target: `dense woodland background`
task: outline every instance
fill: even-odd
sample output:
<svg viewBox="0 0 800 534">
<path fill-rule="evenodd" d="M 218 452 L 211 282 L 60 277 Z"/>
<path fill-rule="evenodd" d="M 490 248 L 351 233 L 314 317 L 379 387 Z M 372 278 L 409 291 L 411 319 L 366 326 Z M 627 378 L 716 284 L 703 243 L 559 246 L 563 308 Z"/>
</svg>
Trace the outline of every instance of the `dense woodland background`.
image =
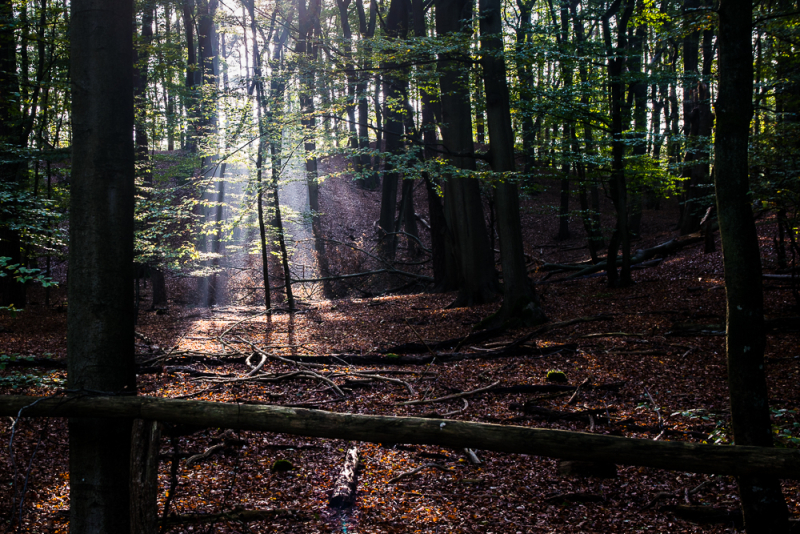
<svg viewBox="0 0 800 534">
<path fill-rule="evenodd" d="M 586 430 L 593 433 L 725 444 L 797 447 L 797 426 L 798 199 L 800 71 L 796 54 L 800 8 L 795 1 L 517 0 L 286 1 L 136 1 L 101 69 L 92 57 L 90 19 L 75 16 L 91 2 L 1 0 L 0 5 L 0 317 L 2 388 L 39 395 L 64 387 L 65 311 L 70 310 L 70 344 L 97 315 L 117 316 L 121 331 L 136 324 L 136 362 L 129 341 L 84 346 L 131 349 L 131 362 L 119 366 L 119 381 L 143 395 L 275 404 L 371 414 L 412 415 Z M 163 531 L 199 522 L 206 531 L 482 532 L 500 520 L 499 532 L 720 531 L 742 527 L 741 500 L 748 532 L 779 532 L 797 511 L 797 483 L 766 476 L 707 476 L 634 468 L 586 473 L 543 460 L 486 452 L 483 460 L 433 446 L 360 445 L 363 469 L 355 508 L 342 512 L 326 507 L 345 442 L 299 439 L 254 432 L 190 432 L 169 427 L 143 439 L 155 444 L 153 508 Z M 0 530 L 63 531 L 66 507 L 67 460 L 64 422 L 29 421 L 6 456 L 14 478 L 3 493 L 11 504 Z M 420 491 L 393 477 L 417 457 L 444 461 L 428 467 L 449 481 L 424 476 Z M 122 281 L 111 308 L 80 289 L 110 270 Z M 111 130 L 92 131 L 91 103 L 107 98 Z M 83 253 L 93 221 L 120 231 Z M 104 174 L 135 177 L 135 190 L 123 185 L 112 198 L 103 188 Z M 91 254 L 103 248 L 126 261 L 96 272 Z M 130 192 L 132 221 L 118 224 L 113 206 Z M 98 441 L 98 430 L 75 431 L 71 451 Z M 131 449 L 128 422 L 102 437 Z M 70 388 L 92 389 L 82 380 L 70 345 Z M 48 466 L 32 461 L 44 442 L 50 449 Z M 293 463 L 287 474 L 275 467 L 276 450 Z M 551 383 L 563 371 L 568 399 Z M 126 232 L 134 235 L 132 263 L 126 253 Z M 97 167 L 96 153 L 108 153 L 109 167 Z M 427 402 L 453 405 L 430 412 Z"/>
</svg>

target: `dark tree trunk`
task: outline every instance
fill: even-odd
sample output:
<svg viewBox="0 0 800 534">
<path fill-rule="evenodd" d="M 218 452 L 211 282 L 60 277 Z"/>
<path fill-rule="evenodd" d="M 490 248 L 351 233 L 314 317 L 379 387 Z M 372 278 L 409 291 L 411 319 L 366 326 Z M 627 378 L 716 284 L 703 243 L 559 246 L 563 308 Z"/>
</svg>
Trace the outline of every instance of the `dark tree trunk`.
<svg viewBox="0 0 800 534">
<path fill-rule="evenodd" d="M 458 285 L 459 294 L 452 306 L 466 306 L 488 302 L 496 298 L 497 284 L 493 258 L 485 225 L 478 180 L 474 178 L 450 176 L 444 184 L 445 213 L 455 259 L 459 274 Z M 469 95 L 464 90 L 467 74 L 463 72 L 461 62 L 451 60 L 449 54 L 442 54 L 439 60 L 443 147 L 451 165 L 469 172 L 476 169 L 473 153 L 472 125 Z M 435 0 L 436 28 L 438 36 L 450 35 L 460 37 L 471 32 L 472 4 L 471 0 Z"/>
<path fill-rule="evenodd" d="M 368 87 L 370 76 L 368 69 L 370 65 L 371 47 L 368 40 L 374 36 L 376 25 L 378 9 L 375 0 L 370 1 L 370 14 L 368 23 L 362 0 L 356 0 L 357 9 L 359 17 L 359 30 L 363 40 L 365 61 L 362 65 L 363 72 L 358 73 L 356 90 L 358 113 L 358 129 L 360 157 L 360 171 L 365 174 L 357 182 L 359 186 L 369 190 L 376 190 L 380 184 L 380 178 L 371 166 L 371 156 L 366 152 L 370 149 L 369 138 L 369 102 Z"/>
<path fill-rule="evenodd" d="M 361 164 L 361 160 L 356 151 L 359 145 L 358 138 L 356 116 L 356 76 L 355 67 L 352 50 L 352 32 L 349 21 L 349 15 L 348 10 L 352 0 L 338 0 L 336 1 L 339 12 L 339 19 L 342 30 L 343 44 L 344 68 L 347 81 L 347 99 L 345 107 L 348 121 L 348 129 L 350 134 L 349 143 L 349 147 L 352 152 L 353 171 L 357 174 L 360 170 Z M 363 179 L 357 179 L 357 184 L 363 188 Z"/>
<path fill-rule="evenodd" d="M 590 121 L 583 121 L 583 134 L 585 146 L 585 154 L 590 161 L 586 163 L 579 161 L 576 166 L 579 183 L 579 200 L 581 208 L 583 225 L 587 236 L 587 241 L 591 259 L 594 264 L 598 263 L 598 252 L 604 245 L 599 213 L 599 192 L 594 171 L 597 166 L 591 162 L 591 158 L 596 152 L 594 147 L 592 126 Z M 570 7 L 576 44 L 580 54 L 584 53 L 586 40 L 584 26 L 577 13 L 577 3 L 571 3 Z M 589 72 L 587 62 L 579 62 L 579 77 L 582 89 L 580 99 L 582 109 L 589 109 Z M 573 152 L 580 153 L 574 129 L 572 132 Z M 587 169 L 592 174 L 591 179 L 587 174 Z"/>
<path fill-rule="evenodd" d="M 642 78 L 644 59 L 644 46 L 647 34 L 647 29 L 646 25 L 640 25 L 635 30 L 630 40 L 631 55 L 629 61 L 629 70 L 634 80 L 629 88 L 634 104 L 633 116 L 634 122 L 634 144 L 631 151 L 634 161 L 645 158 L 647 153 L 647 85 Z M 630 207 L 629 234 L 636 237 L 640 236 L 644 193 L 643 180 L 642 176 L 635 176 L 630 186 Z"/>
<path fill-rule="evenodd" d="M 509 95 L 506 79 L 506 70 L 503 55 L 501 0 L 480 0 L 480 26 L 483 75 L 485 90 L 492 169 L 498 173 L 515 173 L 514 136 L 511 121 Z M 518 186 L 512 179 L 500 179 L 495 185 L 495 203 L 497 207 L 497 223 L 500 240 L 501 259 L 503 274 L 503 305 L 498 315 L 498 319 L 533 324 L 544 322 L 546 318 L 540 307 L 532 282 L 528 277 L 525 262 L 521 228 Z"/>
<path fill-rule="evenodd" d="M 611 146 L 612 166 L 610 185 L 611 196 L 617 215 L 616 227 L 609 244 L 606 261 L 609 287 L 619 286 L 624 287 L 632 283 L 630 271 L 630 239 L 628 221 L 628 199 L 624 159 L 625 149 L 623 134 L 625 129 L 622 109 L 624 96 L 622 75 L 625 67 L 625 58 L 623 52 L 627 46 L 627 25 L 633 11 L 633 0 L 624 0 L 616 13 L 607 13 L 602 22 L 605 45 L 610 56 L 607 60 L 610 90 L 611 122 L 612 148 Z M 617 45 L 613 48 L 608 18 L 616 14 Z M 617 272 L 617 253 L 620 246 L 622 250 L 622 259 L 621 272 Z"/>
<path fill-rule="evenodd" d="M 9 0 L 1 0 L 0 5 L 0 142 L 10 147 L 19 146 L 20 138 L 21 114 L 18 99 L 14 95 L 20 91 L 17 75 L 16 43 L 14 31 L 15 25 L 13 10 L 13 2 Z M 13 220 L 17 215 L 16 201 L 9 206 L 4 206 L 3 217 L 0 221 L 0 256 L 11 258 L 8 264 L 21 264 L 23 260 L 20 231 L 14 227 Z M 24 307 L 26 303 L 25 285 L 16 281 L 12 276 L 0 277 L 0 306 L 13 306 L 19 309 Z M 4 187 L 14 192 L 19 186 L 19 165 L 13 152 L 0 149 L 0 182 Z"/>
<path fill-rule="evenodd" d="M 382 77 L 384 102 L 383 108 L 385 148 L 387 155 L 384 166 L 379 224 L 381 235 L 379 236 L 381 254 L 388 258 L 394 259 L 396 247 L 395 222 L 399 174 L 395 169 L 398 165 L 392 160 L 392 156 L 401 154 L 404 150 L 404 144 L 402 140 L 404 121 L 404 112 L 407 108 L 407 67 L 403 67 L 392 61 L 387 61 L 381 65 L 383 73 Z M 410 9 L 409 0 L 392 0 L 386 20 L 386 32 L 389 39 L 405 40 L 408 34 Z"/>
<path fill-rule="evenodd" d="M 119 58 L 132 58 L 133 0 L 73 0 L 71 5 L 72 159 L 72 181 L 70 209 L 68 351 L 68 388 L 75 390 L 103 391 L 112 394 L 135 394 L 133 297 L 130 273 L 133 265 L 134 166 L 132 66 Z M 70 482 L 70 533 L 128 532 L 130 528 L 130 495 L 131 419 L 80 418 L 69 420 Z"/>
<path fill-rule="evenodd" d="M 156 421 L 138 419 L 133 422 L 132 441 L 132 450 L 130 466 L 131 476 L 131 523 L 130 534 L 154 534 L 158 529 L 158 508 L 157 504 L 158 488 L 158 474 L 160 450 L 161 424 Z"/>
<path fill-rule="evenodd" d="M 681 235 L 686 235 L 699 229 L 699 223 L 704 211 L 700 203 L 702 195 L 708 191 L 703 191 L 694 175 L 694 161 L 702 157 L 698 150 L 698 146 L 700 131 L 700 99 L 697 92 L 698 86 L 698 78 L 697 74 L 700 31 L 693 31 L 685 36 L 683 40 L 683 60 L 684 64 L 683 93 L 683 107 L 684 131 L 686 138 L 686 149 L 682 176 L 686 179 L 681 197 L 681 205 L 679 226 Z M 684 11 L 697 9 L 701 4 L 701 0 L 685 0 Z"/>
<path fill-rule="evenodd" d="M 181 143 L 187 149 L 192 152 L 197 151 L 197 133 L 194 120 L 198 112 L 196 108 L 197 100 L 195 92 L 197 64 L 197 54 L 195 45 L 194 24 L 193 11 L 194 13 L 194 0 L 182 0 L 183 22 L 185 34 L 187 53 L 187 57 L 185 83 L 186 92 L 184 100 L 184 106 L 186 110 L 187 120 L 185 134 L 185 143 Z"/>
<path fill-rule="evenodd" d="M 533 94 L 533 62 L 526 57 L 529 52 L 528 47 L 532 46 L 530 40 L 532 35 L 531 16 L 532 8 L 535 2 L 531 0 L 516 0 L 519 11 L 519 26 L 516 31 L 516 58 L 517 74 L 520 87 L 520 95 L 521 103 L 528 105 L 521 107 L 522 115 L 521 119 L 524 168 L 524 184 L 533 185 L 533 175 L 535 164 L 534 144 L 535 140 L 535 128 L 531 106 L 535 100 Z"/>
<path fill-rule="evenodd" d="M 329 278 L 329 266 L 320 218 L 318 164 L 316 156 L 316 144 L 314 131 L 317 125 L 313 95 L 316 85 L 313 62 L 317 59 L 318 47 L 311 41 L 318 35 L 321 4 L 319 0 L 312 0 L 306 5 L 305 0 L 298 0 L 299 25 L 297 42 L 295 50 L 303 59 L 300 72 L 300 90 L 299 99 L 302 116 L 301 121 L 306 137 L 304 144 L 306 156 L 306 178 L 312 222 L 312 228 L 317 264 L 322 278 Z M 334 296 L 330 281 L 326 280 L 323 283 L 323 295 L 327 298 Z"/>
<path fill-rule="evenodd" d="M 731 414 L 734 438 L 737 445 L 772 446 L 772 435 L 764 363 L 765 335 L 760 250 L 749 197 L 748 160 L 748 141 L 752 107 L 753 73 L 752 69 L 751 28 L 752 3 L 748 0 L 722 0 L 719 10 L 719 92 L 717 102 L 715 173 L 718 217 L 722 242 L 727 304 L 727 338 L 728 378 L 731 400 Z M 780 534 L 788 532 L 788 512 L 778 478 L 766 476 L 739 476 L 738 481 L 746 531 L 750 534 Z"/>
<path fill-rule="evenodd" d="M 141 31 L 141 37 L 138 47 L 134 47 L 134 77 L 135 135 L 135 144 L 136 158 L 142 172 L 145 186 L 152 186 L 152 174 L 149 164 L 149 150 L 146 119 L 147 95 L 147 89 L 149 78 L 148 68 L 149 56 L 149 48 L 152 42 L 153 34 L 153 24 L 154 12 L 152 4 L 147 3 L 142 14 Z"/>
<path fill-rule="evenodd" d="M 267 240 L 264 210 L 263 160 L 267 142 L 267 126 L 263 116 L 265 112 L 266 102 L 258 42 L 257 25 L 255 17 L 254 1 L 249 1 L 245 5 L 249 15 L 253 42 L 252 54 L 253 58 L 254 88 L 256 92 L 257 104 L 257 118 L 259 134 L 258 146 L 256 158 L 256 197 L 262 267 L 262 272 L 264 292 L 264 302 L 266 313 L 271 313 L 271 298 L 269 276 L 269 245 Z"/>
<path fill-rule="evenodd" d="M 448 263 L 453 266 L 454 262 L 447 262 L 446 239 L 447 229 L 442 200 L 439 194 L 441 184 L 436 182 L 435 178 L 426 172 L 422 174 L 425 182 L 430 223 L 432 258 L 432 264 L 435 291 L 449 291 L 457 288 L 458 275 L 455 271 L 448 274 Z M 432 88 L 420 87 L 420 95 L 422 107 L 420 128 L 422 141 L 424 148 L 421 156 L 426 160 L 431 160 L 437 157 L 436 149 L 437 139 L 434 108 L 436 104 L 436 91 Z M 416 37 L 427 37 L 427 30 L 423 0 L 412 0 L 412 16 L 414 33 Z M 425 59 L 434 60 L 433 54 L 429 54 Z"/>
</svg>

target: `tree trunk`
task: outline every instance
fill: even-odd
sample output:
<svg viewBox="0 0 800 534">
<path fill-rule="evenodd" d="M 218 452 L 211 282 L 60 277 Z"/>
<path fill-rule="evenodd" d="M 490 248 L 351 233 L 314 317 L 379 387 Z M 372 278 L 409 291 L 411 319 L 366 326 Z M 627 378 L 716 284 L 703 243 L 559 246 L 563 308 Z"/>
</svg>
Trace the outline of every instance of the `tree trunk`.
<svg viewBox="0 0 800 534">
<path fill-rule="evenodd" d="M 130 503 L 131 515 L 130 534 L 154 534 L 158 529 L 158 508 L 157 504 L 158 488 L 158 475 L 160 448 L 161 426 L 159 422 L 136 419 L 133 424 L 132 449 L 130 468 L 131 474 L 131 499 Z"/>
<path fill-rule="evenodd" d="M 362 0 L 356 0 L 357 9 L 359 17 L 359 29 L 362 39 L 361 43 L 364 48 L 364 62 L 361 66 L 363 70 L 359 74 L 356 89 L 358 113 L 358 127 L 360 158 L 360 170 L 367 175 L 362 177 L 360 186 L 368 190 L 376 190 L 380 184 L 380 178 L 371 166 L 371 156 L 366 152 L 370 149 L 369 134 L 369 101 L 368 88 L 370 77 L 368 70 L 372 65 L 370 59 L 372 50 L 369 41 L 374 36 L 377 18 L 378 8 L 375 0 L 370 1 L 370 14 L 368 23 Z M 379 142 L 377 149 L 381 150 Z"/>
<path fill-rule="evenodd" d="M 378 443 L 428 444 L 461 449 L 468 447 L 481 450 L 578 460 L 605 461 L 620 464 L 643 466 L 679 471 L 743 476 L 759 474 L 800 480 L 800 457 L 795 450 L 734 445 L 722 446 L 673 441 L 656 441 L 590 433 L 442 419 L 352 414 L 299 408 L 144 397 L 81 397 L 70 400 L 24 396 L 0 396 L 0 416 L 15 416 L 23 406 L 27 417 L 100 417 L 137 418 L 209 428 L 225 428 Z"/>
<path fill-rule="evenodd" d="M 629 70 L 634 80 L 630 87 L 629 92 L 632 97 L 634 106 L 633 114 L 634 124 L 634 136 L 635 142 L 631 151 L 635 163 L 646 158 L 647 150 L 647 85 L 643 78 L 644 62 L 644 46 L 647 34 L 647 26 L 639 25 L 634 31 L 630 41 L 631 54 L 629 60 Z M 643 203 L 644 181 L 642 176 L 632 172 L 633 176 L 630 185 L 630 207 L 629 234 L 634 237 L 640 237 Z"/>
<path fill-rule="evenodd" d="M 682 176 L 686 179 L 681 197 L 681 206 L 679 226 L 681 235 L 692 233 L 699 229 L 699 223 L 704 211 L 700 203 L 701 198 L 704 193 L 694 175 L 694 161 L 700 157 L 697 144 L 701 141 L 697 138 L 700 134 L 699 100 L 697 92 L 698 78 L 697 73 L 700 31 L 693 31 L 685 36 L 683 40 L 683 60 L 684 64 L 683 95 L 683 106 L 684 128 L 686 139 L 686 149 Z M 700 5 L 701 0 L 685 0 L 684 11 L 697 9 Z"/>
<path fill-rule="evenodd" d="M 611 130 L 612 140 L 611 144 L 612 168 L 610 184 L 611 197 L 617 214 L 616 227 L 609 244 L 606 261 L 609 287 L 626 287 L 632 283 L 630 272 L 630 239 L 628 221 L 628 199 L 624 158 L 625 146 L 623 135 L 625 128 L 622 110 L 624 93 L 622 76 L 625 69 L 625 58 L 623 52 L 627 46 L 627 25 L 633 11 L 633 1 L 625 0 L 621 7 L 618 3 L 616 12 L 617 46 L 613 47 L 608 20 L 613 13 L 607 13 L 602 22 L 605 45 L 610 56 L 607 60 L 610 90 L 611 122 Z M 617 273 L 616 262 L 617 253 L 620 246 L 622 250 L 622 262 L 621 271 Z"/>
<path fill-rule="evenodd" d="M 183 21 L 185 34 L 187 57 L 185 83 L 186 93 L 184 99 L 184 106 L 186 110 L 187 119 L 185 133 L 185 142 L 181 144 L 191 152 L 197 151 L 197 133 L 195 125 L 195 119 L 199 110 L 196 109 L 197 103 L 197 98 L 195 93 L 197 64 L 197 57 L 195 44 L 193 10 L 194 12 L 194 0 L 182 0 Z"/>
<path fill-rule="evenodd" d="M 18 98 L 14 96 L 20 92 L 16 54 L 15 25 L 12 0 L 1 0 L 0 5 L 0 142 L 9 147 L 15 147 L 20 145 L 19 133 L 21 116 Z M 9 264 L 21 264 L 23 260 L 21 236 L 13 221 L 17 214 L 16 201 L 11 201 L 9 206 L 4 206 L 2 219 L 0 219 L 0 256 L 10 258 Z M 25 285 L 20 283 L 11 276 L 0 277 L 0 306 L 13 306 L 18 309 L 24 308 L 26 302 Z M 3 188 L 15 192 L 19 185 L 19 165 L 13 152 L 4 147 L 0 152 L 0 182 Z"/>
<path fill-rule="evenodd" d="M 442 200 L 439 194 L 441 186 L 430 173 L 425 172 L 422 176 L 425 183 L 430 221 L 432 264 L 435 291 L 448 291 L 457 288 L 458 272 L 448 272 L 448 264 L 455 264 L 447 261 L 446 239 L 447 229 Z M 419 129 L 423 146 L 422 157 L 425 161 L 437 158 L 436 150 L 437 140 L 435 114 L 434 108 L 438 99 L 434 87 L 419 87 L 421 103 L 421 123 Z M 412 0 L 412 25 L 415 37 L 422 38 L 428 35 L 423 0 Z M 433 54 L 429 54 L 424 58 L 430 61 L 434 60 Z"/>
<path fill-rule="evenodd" d="M 299 32 L 295 51 L 304 58 L 301 63 L 299 104 L 302 115 L 301 122 L 305 133 L 304 150 L 306 154 L 306 178 L 312 222 L 312 228 L 317 264 L 322 278 L 329 278 L 329 266 L 319 212 L 319 184 L 315 137 L 316 121 L 313 95 L 316 84 L 313 64 L 309 64 L 317 59 L 317 45 L 310 42 L 319 31 L 319 20 L 321 5 L 320 0 L 310 0 L 307 7 L 304 0 L 298 0 L 299 14 Z M 323 294 L 325 298 L 332 298 L 333 290 L 329 280 L 324 280 L 323 285 Z"/>
<path fill-rule="evenodd" d="M 516 168 L 514 153 L 514 135 L 511 122 L 509 94 L 506 82 L 506 69 L 503 57 L 501 0 L 480 0 L 480 26 L 483 75 L 485 90 L 490 144 L 491 164 L 495 173 L 509 173 L 500 177 L 495 186 L 495 198 L 503 275 L 503 305 L 497 315 L 500 320 L 536 324 L 544 322 L 546 318 L 539 305 L 538 299 L 526 269 L 521 228 L 518 186 L 513 178 Z"/>
<path fill-rule="evenodd" d="M 751 27 L 752 3 L 748 0 L 722 0 L 719 10 L 719 91 L 716 105 L 717 117 L 716 132 L 715 175 L 718 217 L 722 242 L 727 304 L 726 346 L 733 432 L 736 445 L 756 445 L 767 451 L 773 446 L 764 360 L 766 337 L 764 325 L 761 260 L 757 234 L 750 205 L 748 170 L 748 142 L 750 122 L 752 115 L 752 68 Z M 755 473 L 739 476 L 738 483 L 747 534 L 788 533 L 788 512 L 777 474 L 771 475 Z"/>
<path fill-rule="evenodd" d="M 271 314 L 271 298 L 269 276 L 269 245 L 267 239 L 264 211 L 264 199 L 263 161 L 266 150 L 268 131 L 266 121 L 264 117 L 266 105 L 266 99 L 258 45 L 257 22 L 256 24 L 254 1 L 250 1 L 245 4 L 250 20 L 250 25 L 253 41 L 253 65 L 254 83 L 257 101 L 257 119 L 259 135 L 258 146 L 256 157 L 256 197 L 262 267 L 262 272 L 264 292 L 264 302 L 266 313 Z"/>
<path fill-rule="evenodd" d="M 395 218 L 397 203 L 398 182 L 400 177 L 399 173 L 395 170 L 398 164 L 392 160 L 395 155 L 400 156 L 404 151 L 404 144 L 402 139 L 404 122 L 404 112 L 407 108 L 407 67 L 402 67 L 392 60 L 382 63 L 382 73 L 384 104 L 383 108 L 385 148 L 386 156 L 384 166 L 379 224 L 380 232 L 379 240 L 381 254 L 389 259 L 394 259 L 396 249 Z M 387 38 L 391 40 L 405 40 L 408 32 L 409 20 L 408 0 L 392 0 L 386 20 L 386 28 Z"/>
<path fill-rule="evenodd" d="M 459 272 L 458 287 L 459 294 L 452 306 L 468 306 L 493 301 L 498 290 L 493 258 L 485 225 L 478 180 L 470 177 L 459 177 L 451 175 L 444 184 L 445 213 L 456 264 Z M 463 89 L 468 75 L 463 72 L 461 63 L 450 59 L 451 54 L 442 54 L 439 60 L 443 147 L 451 165 L 468 173 L 476 169 L 473 153 L 471 110 L 469 96 Z M 469 34 L 472 18 L 472 2 L 468 0 L 435 0 L 437 35 L 459 38 Z"/>
<path fill-rule="evenodd" d="M 134 83 L 133 87 L 135 112 L 135 144 L 136 158 L 141 170 L 144 184 L 147 188 L 152 186 L 152 174 L 149 164 L 149 149 L 146 120 L 147 110 L 147 89 L 149 78 L 148 68 L 149 60 L 149 48 L 152 42 L 153 34 L 153 24 L 154 12 L 152 4 L 146 4 L 144 12 L 142 13 L 141 36 L 138 47 L 134 47 Z"/>
<path fill-rule="evenodd" d="M 133 0 L 72 0 L 71 12 L 72 159 L 72 181 L 70 211 L 68 349 L 68 387 L 73 390 L 88 390 L 130 395 L 136 392 L 134 368 L 134 309 L 130 274 L 133 263 L 134 162 L 132 69 L 130 63 L 119 58 L 132 58 Z M 70 482 L 70 533 L 127 532 L 130 528 L 130 496 L 131 418 L 78 418 L 69 420 Z"/>
</svg>

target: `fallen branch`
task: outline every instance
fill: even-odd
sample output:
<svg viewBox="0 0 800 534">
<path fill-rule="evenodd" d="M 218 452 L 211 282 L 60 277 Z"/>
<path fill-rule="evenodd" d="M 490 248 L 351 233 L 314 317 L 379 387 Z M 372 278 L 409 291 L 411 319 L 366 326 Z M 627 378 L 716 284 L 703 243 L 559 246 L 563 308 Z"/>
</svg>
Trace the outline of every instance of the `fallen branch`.
<svg viewBox="0 0 800 534">
<path fill-rule="evenodd" d="M 448 401 L 454 399 L 466 397 L 489 391 L 501 382 L 497 381 L 489 386 L 470 391 L 458 393 L 432 399 L 422 399 L 393 404 L 396 406 L 421 405 Z"/>
<path fill-rule="evenodd" d="M 415 475 L 420 472 L 427 468 L 434 468 L 446 472 L 450 472 L 452 470 L 440 464 L 431 462 L 418 467 L 410 471 L 404 472 L 391 479 L 387 481 L 387 484 L 392 484 L 404 478 L 409 477 Z"/>
<path fill-rule="evenodd" d="M 0 416 L 136 418 L 211 428 L 227 428 L 379 443 L 429 444 L 455 448 L 471 447 L 482 450 L 581 460 L 602 461 L 691 472 L 724 474 L 773 476 L 785 479 L 800 479 L 800 450 L 736 445 L 722 446 L 673 441 L 659 441 L 625 438 L 616 436 L 464 421 L 338 413 L 306 409 L 186 400 L 177 400 L 138 396 L 133 397 L 115 396 L 47 398 L 0 395 Z"/>
<path fill-rule="evenodd" d="M 202 453 L 196 454 L 188 458 L 186 462 L 186 468 L 189 468 L 203 460 L 208 458 L 214 454 L 222 451 L 227 447 L 227 443 L 220 443 L 209 448 Z"/>
<path fill-rule="evenodd" d="M 574 352 L 577 348 L 576 343 L 535 348 L 522 347 L 518 346 L 489 352 L 473 353 L 457 353 L 433 355 L 397 355 L 393 356 L 388 354 L 343 354 L 323 356 L 306 355 L 288 356 L 281 357 L 285 360 L 301 363 L 313 363 L 331 365 L 375 366 L 424 365 L 434 363 L 446 363 L 467 360 L 488 360 L 512 356 L 542 356 L 560 353 L 566 351 Z"/>
<path fill-rule="evenodd" d="M 336 481 L 333 493 L 330 499 L 330 506 L 340 508 L 352 506 L 355 501 L 355 496 L 357 484 L 357 472 L 359 460 L 358 450 L 355 446 L 347 451 L 344 465 Z"/>
</svg>

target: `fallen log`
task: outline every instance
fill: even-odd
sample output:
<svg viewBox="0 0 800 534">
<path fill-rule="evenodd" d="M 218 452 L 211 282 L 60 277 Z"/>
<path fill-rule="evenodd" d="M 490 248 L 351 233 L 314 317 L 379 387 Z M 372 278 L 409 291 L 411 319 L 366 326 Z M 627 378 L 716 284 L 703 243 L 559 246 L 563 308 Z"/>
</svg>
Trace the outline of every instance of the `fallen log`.
<svg viewBox="0 0 800 534">
<path fill-rule="evenodd" d="M 376 365 L 387 366 L 410 365 L 425 365 L 433 363 L 446 363 L 473 359 L 478 360 L 488 360 L 514 356 L 542 356 L 566 352 L 571 352 L 577 350 L 577 344 L 565 344 L 536 348 L 531 348 L 518 345 L 493 351 L 474 353 L 426 354 L 414 355 L 370 354 L 342 354 L 326 356 L 303 355 L 293 356 L 283 356 L 284 359 L 302 363 L 320 363 L 332 365 L 351 365 L 355 366 Z"/>
<path fill-rule="evenodd" d="M 19 396 L 0 396 L 0 416 L 136 418 L 217 428 L 225 428 L 380 443 L 430 444 L 461 449 L 467 447 L 484 450 L 552 457 L 570 460 L 590 460 L 702 473 L 773 476 L 800 480 L 800 450 L 739 446 L 726 446 L 633 439 L 607 435 L 450 420 L 337 413 L 306 409 L 146 397 L 101 396 L 43 397 Z"/>
<path fill-rule="evenodd" d="M 347 452 L 344 465 L 335 484 L 334 490 L 329 502 L 331 507 L 342 508 L 352 506 L 355 501 L 357 482 L 357 473 L 359 460 L 358 449 L 352 446 Z"/>
</svg>

